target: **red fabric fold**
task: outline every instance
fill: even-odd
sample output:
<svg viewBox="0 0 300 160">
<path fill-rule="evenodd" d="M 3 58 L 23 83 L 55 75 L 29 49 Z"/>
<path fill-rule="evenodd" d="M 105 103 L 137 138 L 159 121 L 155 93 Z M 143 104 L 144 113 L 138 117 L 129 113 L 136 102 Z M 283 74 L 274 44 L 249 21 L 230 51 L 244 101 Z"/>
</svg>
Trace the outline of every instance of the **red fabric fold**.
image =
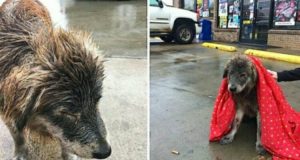
<svg viewBox="0 0 300 160">
<path fill-rule="evenodd" d="M 278 84 L 271 76 L 259 60 L 255 57 L 249 56 L 249 58 L 255 66 L 258 74 L 257 91 L 259 111 L 261 119 L 261 141 L 264 148 L 273 155 L 273 159 L 276 160 L 286 159 L 300 160 L 300 113 L 297 113 L 289 104 L 285 98 L 283 92 Z M 210 127 L 210 132 L 209 141 L 219 141 L 224 135 L 230 131 L 230 127 L 235 115 L 235 106 L 231 95 L 227 88 L 227 80 L 225 77 L 222 81 L 214 107 Z"/>
</svg>

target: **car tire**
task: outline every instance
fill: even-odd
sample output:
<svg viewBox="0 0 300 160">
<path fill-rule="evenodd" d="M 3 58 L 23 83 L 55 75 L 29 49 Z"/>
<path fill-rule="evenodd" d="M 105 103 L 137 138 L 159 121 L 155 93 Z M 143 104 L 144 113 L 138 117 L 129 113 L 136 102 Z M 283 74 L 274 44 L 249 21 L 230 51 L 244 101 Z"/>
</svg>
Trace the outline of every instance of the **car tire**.
<svg viewBox="0 0 300 160">
<path fill-rule="evenodd" d="M 160 39 L 167 43 L 171 43 L 174 39 L 173 36 L 169 35 L 167 36 L 161 36 Z"/>
<path fill-rule="evenodd" d="M 188 23 L 186 24 L 181 24 L 176 26 L 174 34 L 175 40 L 177 43 L 182 44 L 188 44 L 192 43 L 193 39 L 194 41 L 195 35 L 195 26 L 192 25 L 194 24 Z"/>
</svg>

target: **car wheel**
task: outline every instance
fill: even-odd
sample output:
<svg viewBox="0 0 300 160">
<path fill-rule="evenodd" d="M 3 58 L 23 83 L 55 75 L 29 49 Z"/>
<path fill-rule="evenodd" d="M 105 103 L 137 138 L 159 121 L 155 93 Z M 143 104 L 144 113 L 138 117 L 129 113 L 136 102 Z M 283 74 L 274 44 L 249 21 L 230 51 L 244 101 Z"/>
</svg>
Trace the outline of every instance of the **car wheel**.
<svg viewBox="0 0 300 160">
<path fill-rule="evenodd" d="M 182 44 L 187 44 L 192 43 L 192 42 L 195 37 L 195 26 L 194 28 L 193 24 L 181 24 L 176 27 L 174 35 L 175 39 L 176 42 Z"/>
<path fill-rule="evenodd" d="M 172 42 L 174 38 L 170 35 L 166 36 L 161 36 L 160 39 L 167 43 L 171 43 Z"/>
</svg>

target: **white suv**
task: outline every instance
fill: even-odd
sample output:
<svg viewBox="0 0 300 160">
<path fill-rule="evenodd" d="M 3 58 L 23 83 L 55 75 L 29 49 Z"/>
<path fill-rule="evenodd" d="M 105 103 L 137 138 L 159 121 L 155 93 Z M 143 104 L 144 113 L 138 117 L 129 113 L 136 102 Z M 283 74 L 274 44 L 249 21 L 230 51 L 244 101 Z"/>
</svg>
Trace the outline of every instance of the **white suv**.
<svg viewBox="0 0 300 160">
<path fill-rule="evenodd" d="M 198 30 L 198 25 L 194 25 L 198 23 L 198 15 L 194 12 L 169 6 L 160 0 L 150 0 L 150 36 L 153 37 L 159 37 L 165 42 L 172 42 L 174 39 L 176 43 L 185 44 L 192 43 L 193 39 L 194 39 L 196 34 L 196 30 Z"/>
</svg>

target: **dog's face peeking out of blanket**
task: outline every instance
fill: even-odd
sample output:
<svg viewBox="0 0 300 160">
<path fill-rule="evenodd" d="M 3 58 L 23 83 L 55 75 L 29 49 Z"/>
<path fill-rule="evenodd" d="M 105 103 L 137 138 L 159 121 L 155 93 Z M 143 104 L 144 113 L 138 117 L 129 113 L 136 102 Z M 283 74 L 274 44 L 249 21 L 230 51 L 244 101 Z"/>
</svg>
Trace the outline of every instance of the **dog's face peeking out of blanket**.
<svg viewBox="0 0 300 160">
<path fill-rule="evenodd" d="M 246 56 L 242 55 L 238 54 L 240 55 L 235 55 L 227 64 L 224 70 L 223 77 L 223 78 L 227 77 L 228 79 L 228 90 L 233 93 L 237 94 L 251 90 L 256 84 L 257 78 L 257 74 L 255 68 L 255 66 L 250 62 Z"/>
<path fill-rule="evenodd" d="M 227 87 L 229 92 L 231 92 L 233 96 L 232 97 L 235 104 L 236 109 L 236 113 L 233 121 L 231 125 L 231 130 L 225 135 L 221 138 L 220 143 L 223 144 L 227 144 L 232 142 L 236 133 L 237 133 L 239 126 L 240 126 L 244 116 L 245 115 L 252 117 L 256 116 L 257 120 L 257 132 L 256 151 L 260 154 L 264 154 L 267 152 L 261 144 L 260 136 L 260 118 L 258 113 L 258 109 L 256 89 L 257 80 L 258 78 L 256 69 L 254 65 L 247 56 L 239 54 L 236 55 L 226 64 L 223 75 L 223 78 L 227 78 L 228 85 Z"/>
</svg>

